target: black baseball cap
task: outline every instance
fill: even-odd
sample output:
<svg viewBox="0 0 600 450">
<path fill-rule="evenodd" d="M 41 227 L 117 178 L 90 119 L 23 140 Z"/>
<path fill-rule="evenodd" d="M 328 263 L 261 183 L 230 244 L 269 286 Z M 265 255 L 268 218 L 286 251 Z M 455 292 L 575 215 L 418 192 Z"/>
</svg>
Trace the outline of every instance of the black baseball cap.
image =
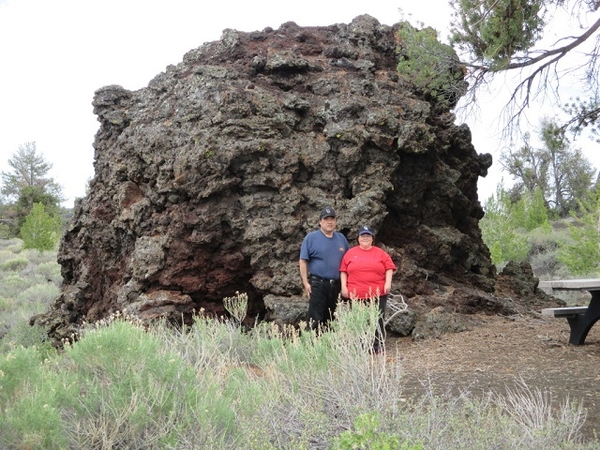
<svg viewBox="0 0 600 450">
<path fill-rule="evenodd" d="M 331 217 L 336 218 L 336 214 L 334 209 L 333 208 L 328 206 L 328 207 L 323 208 L 320 214 L 320 219 L 323 219 L 327 217 Z"/>
<path fill-rule="evenodd" d="M 361 227 L 358 232 L 358 236 L 365 234 L 368 234 L 372 236 L 375 234 L 373 230 L 370 226 L 366 225 L 362 227 Z"/>
</svg>

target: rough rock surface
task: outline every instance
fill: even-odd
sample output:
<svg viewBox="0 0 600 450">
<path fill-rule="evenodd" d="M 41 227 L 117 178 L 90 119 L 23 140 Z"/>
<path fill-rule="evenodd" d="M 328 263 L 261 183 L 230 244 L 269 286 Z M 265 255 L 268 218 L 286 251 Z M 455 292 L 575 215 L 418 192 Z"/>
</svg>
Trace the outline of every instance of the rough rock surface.
<svg viewBox="0 0 600 450">
<path fill-rule="evenodd" d="M 305 234 L 318 226 L 318 211 L 327 204 L 337 208 L 339 229 L 353 242 L 358 226 L 369 223 L 378 233 L 377 242 L 390 252 L 398 267 L 392 290 L 402 293 L 414 316 L 422 316 L 441 306 L 450 313 L 509 313 L 515 309 L 495 293 L 496 274 L 477 222 L 484 214 L 477 196 L 477 181 L 491 165 L 491 156 L 475 152 L 467 125 L 454 125 L 454 116 L 397 74 L 398 48 L 396 29 L 364 15 L 349 23 L 303 29 L 292 22 L 258 32 L 224 31 L 221 39 L 188 52 L 180 63 L 155 77 L 146 88 L 131 92 L 117 85 L 97 90 L 92 104 L 101 126 L 95 137 L 95 173 L 88 195 L 77 204 L 72 222 L 61 243 L 58 258 L 64 280 L 63 291 L 50 312 L 33 320 L 46 326 L 55 342 L 68 337 L 83 320 L 94 321 L 121 310 L 149 319 L 160 316 L 187 321 L 200 307 L 209 313 L 224 314 L 222 298 L 247 291 L 250 301 L 249 318 L 275 319 L 279 311 L 290 315 L 289 305 L 306 305 L 298 271 L 299 246 Z M 286 320 L 293 322 L 302 319 L 292 313 Z"/>
</svg>

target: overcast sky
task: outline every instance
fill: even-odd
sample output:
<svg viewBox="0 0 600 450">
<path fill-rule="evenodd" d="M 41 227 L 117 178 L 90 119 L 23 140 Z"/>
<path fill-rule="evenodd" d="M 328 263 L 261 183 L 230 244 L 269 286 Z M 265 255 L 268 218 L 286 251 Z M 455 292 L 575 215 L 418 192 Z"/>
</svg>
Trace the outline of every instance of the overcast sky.
<svg viewBox="0 0 600 450">
<path fill-rule="evenodd" d="M 302 26 L 323 26 L 339 23 L 348 23 L 358 15 L 369 14 L 385 24 L 391 25 L 405 17 L 415 24 L 419 21 L 440 30 L 447 28 L 450 12 L 447 0 L 304 0 L 297 2 L 262 0 L 196 1 L 188 0 L 0 0 L 0 171 L 10 171 L 7 161 L 25 142 L 35 141 L 38 149 L 53 166 L 51 176 L 64 187 L 67 207 L 72 207 L 74 198 L 84 196 L 87 181 L 93 176 L 93 143 L 98 124 L 91 105 L 95 89 L 115 83 L 131 90 L 143 88 L 169 65 L 181 63 L 184 53 L 207 42 L 218 40 L 225 28 L 247 31 L 261 30 L 267 27 L 278 28 L 282 23 L 293 21 Z M 482 106 L 482 118 L 473 117 L 466 119 L 473 132 L 475 147 L 479 153 L 492 153 L 496 160 L 499 152 L 497 109 L 492 108 L 494 97 L 488 96 Z M 487 179 L 480 182 L 480 199 L 484 199 L 493 193 L 500 176 L 496 165 Z"/>
</svg>

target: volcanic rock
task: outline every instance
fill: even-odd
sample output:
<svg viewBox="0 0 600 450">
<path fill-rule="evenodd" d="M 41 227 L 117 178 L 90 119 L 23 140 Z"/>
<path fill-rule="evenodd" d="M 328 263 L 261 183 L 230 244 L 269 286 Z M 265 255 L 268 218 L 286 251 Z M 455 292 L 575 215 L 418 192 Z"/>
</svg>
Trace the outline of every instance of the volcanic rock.
<svg viewBox="0 0 600 450">
<path fill-rule="evenodd" d="M 398 266 L 392 291 L 402 293 L 412 311 L 425 313 L 450 299 L 460 305 L 462 292 L 475 309 L 498 311 L 492 300 L 496 275 L 478 225 L 484 213 L 477 196 L 477 179 L 486 175 L 492 160 L 489 154 L 476 154 L 467 125 L 457 125 L 448 105 L 441 105 L 398 74 L 396 67 L 400 56 L 396 25 L 387 26 L 368 16 L 359 16 L 349 24 L 302 28 L 292 22 L 258 32 L 225 31 L 220 39 L 188 52 L 179 64 L 169 66 L 144 88 L 133 92 L 115 85 L 98 89 L 92 103 L 100 125 L 95 138 L 95 174 L 86 197 L 77 202 L 72 221 L 60 244 L 58 260 L 62 267 L 63 291 L 49 312 L 32 320 L 46 326 L 55 343 L 71 335 L 83 320 L 93 322 L 121 310 L 149 319 L 160 316 L 187 321 L 200 310 L 216 316 L 225 314 L 222 299 L 238 291 L 249 294 L 249 321 L 277 319 L 277 311 L 286 312 L 288 321 L 296 322 L 306 301 L 298 269 L 299 249 L 304 235 L 317 227 L 320 208 L 331 204 L 338 213 L 338 229 L 354 243 L 357 227 L 367 223 L 377 231 L 377 243 L 388 251 Z"/>
</svg>

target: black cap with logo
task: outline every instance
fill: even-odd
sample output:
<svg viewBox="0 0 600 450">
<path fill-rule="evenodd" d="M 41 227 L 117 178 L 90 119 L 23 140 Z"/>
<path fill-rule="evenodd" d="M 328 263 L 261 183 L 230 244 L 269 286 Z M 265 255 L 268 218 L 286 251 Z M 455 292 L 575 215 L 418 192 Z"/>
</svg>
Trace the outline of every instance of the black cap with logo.
<svg viewBox="0 0 600 450">
<path fill-rule="evenodd" d="M 334 209 L 333 208 L 328 206 L 328 207 L 323 208 L 323 209 L 320 214 L 320 219 L 323 219 L 327 217 L 331 217 L 336 218 L 336 214 Z"/>
</svg>

